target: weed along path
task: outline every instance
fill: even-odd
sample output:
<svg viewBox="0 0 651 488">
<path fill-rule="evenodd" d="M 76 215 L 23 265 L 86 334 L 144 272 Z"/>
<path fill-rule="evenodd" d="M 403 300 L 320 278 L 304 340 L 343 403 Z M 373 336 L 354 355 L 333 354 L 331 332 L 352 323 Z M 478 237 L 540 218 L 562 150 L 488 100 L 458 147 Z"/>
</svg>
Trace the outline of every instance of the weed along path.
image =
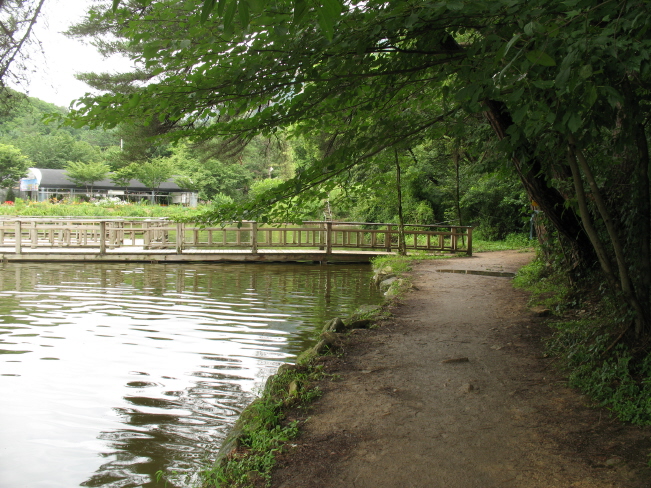
<svg viewBox="0 0 651 488">
<path fill-rule="evenodd" d="M 606 412 L 587 407 L 587 399 L 565 387 L 550 359 L 544 357 L 540 341 L 547 332 L 543 320 L 526 309 L 526 294 L 513 288 L 508 276 L 441 272 L 447 270 L 514 272 L 533 257 L 531 253 L 506 251 L 420 263 L 412 271 L 413 288 L 394 305 L 391 317 L 372 330 L 359 330 L 345 339 L 341 354 L 319 358 L 327 372 L 334 376 L 319 383 L 324 395 L 307 411 L 291 411 L 288 420 L 302 420 L 302 432 L 279 457 L 272 481 L 273 488 L 371 488 L 608 487 L 651 487 L 651 471 L 646 463 L 651 447 L 651 429 L 624 425 L 610 419 Z"/>
</svg>

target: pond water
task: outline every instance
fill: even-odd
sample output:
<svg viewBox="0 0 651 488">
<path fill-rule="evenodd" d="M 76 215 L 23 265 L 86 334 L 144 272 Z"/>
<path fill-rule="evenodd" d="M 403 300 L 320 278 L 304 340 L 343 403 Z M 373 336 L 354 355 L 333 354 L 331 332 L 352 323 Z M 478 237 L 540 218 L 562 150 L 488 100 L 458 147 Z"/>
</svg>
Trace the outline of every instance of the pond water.
<svg viewBox="0 0 651 488">
<path fill-rule="evenodd" d="M 210 464 L 222 440 L 243 408 L 254 398 L 268 376 L 314 341 L 314 330 L 330 318 L 352 312 L 360 305 L 380 302 L 380 294 L 370 283 L 370 267 L 361 265 L 334 266 L 251 264 L 192 265 L 132 264 L 5 264 L 0 272 L 0 488 L 143 487 L 164 486 L 154 482 L 157 470 L 173 473 L 167 487 L 194 486 L 193 474 Z"/>
</svg>

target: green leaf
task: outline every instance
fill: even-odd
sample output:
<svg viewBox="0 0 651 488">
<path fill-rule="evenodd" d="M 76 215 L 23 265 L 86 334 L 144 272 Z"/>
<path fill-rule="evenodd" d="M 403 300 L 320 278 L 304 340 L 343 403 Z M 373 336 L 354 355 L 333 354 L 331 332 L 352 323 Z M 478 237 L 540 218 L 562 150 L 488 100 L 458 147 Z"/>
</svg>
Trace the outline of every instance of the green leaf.
<svg viewBox="0 0 651 488">
<path fill-rule="evenodd" d="M 200 19 L 201 23 L 206 22 L 211 13 L 214 8 L 216 0 L 204 0 L 204 3 L 202 7 Z"/>
<path fill-rule="evenodd" d="M 525 25 L 523 30 L 526 35 L 531 36 L 535 33 L 535 22 L 529 22 L 529 23 Z"/>
<path fill-rule="evenodd" d="M 520 124 L 528 112 L 529 108 L 529 104 L 525 104 L 525 105 L 516 110 L 513 114 L 513 122 L 516 124 Z"/>
<path fill-rule="evenodd" d="M 547 89 L 552 88 L 555 84 L 553 80 L 535 80 L 531 83 L 536 87 L 542 89 Z"/>
<path fill-rule="evenodd" d="M 544 66 L 556 66 L 556 63 L 549 55 L 542 51 L 537 50 L 533 50 L 526 53 L 526 57 L 530 62 L 534 64 L 538 64 Z"/>
<path fill-rule="evenodd" d="M 294 6 L 293 23 L 298 24 L 306 14 L 308 9 L 307 2 L 306 0 L 294 0 Z"/>
<path fill-rule="evenodd" d="M 596 101 L 598 97 L 596 85 L 590 84 L 585 91 L 585 103 L 588 108 L 592 107 Z"/>
<path fill-rule="evenodd" d="M 112 9 L 115 12 L 117 9 L 119 5 L 121 0 L 113 0 Z"/>
<path fill-rule="evenodd" d="M 507 96 L 508 101 L 512 102 L 516 102 L 519 101 L 524 93 L 524 87 L 521 87 L 521 88 L 512 93 Z"/>
<path fill-rule="evenodd" d="M 261 13 L 264 9 L 264 1 L 262 0 L 246 0 L 250 11 L 256 14 L 257 14 Z"/>
<path fill-rule="evenodd" d="M 141 99 L 141 95 L 138 93 L 136 93 L 131 96 L 129 100 L 128 105 L 130 108 L 134 108 L 139 104 Z"/>
<path fill-rule="evenodd" d="M 318 22 L 321 29 L 324 34 L 329 41 L 332 41 L 334 34 L 334 21 L 333 21 L 325 15 L 323 13 L 323 9 L 318 9 L 317 14 L 318 12 Z"/>
<path fill-rule="evenodd" d="M 593 69 L 591 65 L 585 65 L 583 66 L 582 66 L 578 74 L 582 77 L 580 78 L 586 79 L 593 75 Z"/>
<path fill-rule="evenodd" d="M 159 51 L 159 47 L 157 43 L 152 43 L 147 45 L 146 45 L 143 50 L 143 56 L 147 59 L 153 58 L 153 57 L 157 55 Z"/>
<path fill-rule="evenodd" d="M 227 1 L 228 0 L 219 0 L 217 6 L 217 13 L 220 17 L 223 15 Z M 235 1 L 237 0 L 233 0 L 231 1 Z"/>
<path fill-rule="evenodd" d="M 231 32 L 232 24 L 237 8 L 237 0 L 231 0 L 231 1 L 226 8 L 223 19 L 224 29 Z"/>
<path fill-rule="evenodd" d="M 565 67 L 558 73 L 555 79 L 555 83 L 556 85 L 559 89 L 565 87 L 569 78 L 571 71 L 570 67 Z"/>
<path fill-rule="evenodd" d="M 519 40 L 521 36 L 520 34 L 515 34 L 517 35 L 513 36 L 511 40 L 506 44 L 506 48 L 504 52 L 504 55 L 506 55 L 512 46 Z"/>
<path fill-rule="evenodd" d="M 582 124 L 582 120 L 578 113 L 572 113 L 569 118 L 567 124 L 567 125 L 571 132 L 575 133 L 580 128 Z"/>
<path fill-rule="evenodd" d="M 515 36 L 511 38 L 508 43 L 500 48 L 497 52 L 495 57 L 496 61 L 499 61 L 505 57 L 509 51 L 512 46 L 520 39 L 521 35 L 522 34 L 516 34 Z"/>
<path fill-rule="evenodd" d="M 623 98 L 619 92 L 614 88 L 610 86 L 603 86 L 602 89 L 606 94 L 609 104 L 614 108 L 623 103 Z"/>
<path fill-rule="evenodd" d="M 414 11 L 407 19 L 405 23 L 405 27 L 409 29 L 418 21 L 419 17 L 418 12 Z"/>
<path fill-rule="evenodd" d="M 249 23 L 249 6 L 247 0 L 240 0 L 238 4 L 238 10 L 240 21 L 243 28 L 248 27 Z"/>
<path fill-rule="evenodd" d="M 464 7 L 464 2 L 459 0 L 454 0 L 446 2 L 446 5 L 449 10 L 453 10 L 458 11 L 463 9 Z"/>
<path fill-rule="evenodd" d="M 334 35 L 334 23 L 337 21 L 342 10 L 342 3 L 338 0 L 321 0 L 321 4 L 317 7 L 318 21 L 320 27 L 326 37 L 331 41 Z"/>
</svg>

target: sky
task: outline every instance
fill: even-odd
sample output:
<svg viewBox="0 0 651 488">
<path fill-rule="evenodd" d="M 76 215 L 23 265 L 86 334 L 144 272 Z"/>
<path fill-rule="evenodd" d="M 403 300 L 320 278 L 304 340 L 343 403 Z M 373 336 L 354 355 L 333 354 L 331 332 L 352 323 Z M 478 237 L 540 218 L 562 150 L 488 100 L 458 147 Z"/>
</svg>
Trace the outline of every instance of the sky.
<svg viewBox="0 0 651 488">
<path fill-rule="evenodd" d="M 61 33 L 71 24 L 81 19 L 91 2 L 90 0 L 46 0 L 40 19 L 35 27 L 34 34 L 41 43 L 44 54 L 32 50 L 32 58 L 35 71 L 29 79 L 27 87 L 17 87 L 21 91 L 26 91 L 28 95 L 67 108 L 71 101 L 82 96 L 91 88 L 74 78 L 75 72 L 98 71 L 117 71 L 130 69 L 130 62 L 124 58 L 116 58 L 104 59 L 91 45 L 67 38 Z"/>
</svg>

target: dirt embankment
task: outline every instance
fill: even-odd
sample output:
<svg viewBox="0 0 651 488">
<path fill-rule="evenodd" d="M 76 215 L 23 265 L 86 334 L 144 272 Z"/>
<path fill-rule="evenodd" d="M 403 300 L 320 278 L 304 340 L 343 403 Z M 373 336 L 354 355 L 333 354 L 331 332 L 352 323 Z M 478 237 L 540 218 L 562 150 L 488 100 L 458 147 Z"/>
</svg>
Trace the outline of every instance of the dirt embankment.
<svg viewBox="0 0 651 488">
<path fill-rule="evenodd" d="M 279 459 L 272 486 L 279 488 L 322 487 L 351 488 L 592 487 L 651 487 L 651 469 L 646 465 L 651 448 L 651 429 L 623 425 L 610 419 L 606 411 L 587 407 L 587 399 L 566 387 L 548 358 L 543 358 L 541 340 L 547 332 L 542 320 L 526 310 L 526 294 L 512 288 L 509 278 L 438 272 L 442 269 L 514 271 L 531 259 L 531 253 L 496 252 L 419 264 L 412 274 L 415 287 L 394 308 L 392 317 L 376 329 L 356 331 L 348 340 L 341 355 L 322 358 L 327 371 L 337 379 L 322 382 L 323 395 L 308 412 L 292 412 L 293 417 L 304 420 L 303 433 Z"/>
</svg>

